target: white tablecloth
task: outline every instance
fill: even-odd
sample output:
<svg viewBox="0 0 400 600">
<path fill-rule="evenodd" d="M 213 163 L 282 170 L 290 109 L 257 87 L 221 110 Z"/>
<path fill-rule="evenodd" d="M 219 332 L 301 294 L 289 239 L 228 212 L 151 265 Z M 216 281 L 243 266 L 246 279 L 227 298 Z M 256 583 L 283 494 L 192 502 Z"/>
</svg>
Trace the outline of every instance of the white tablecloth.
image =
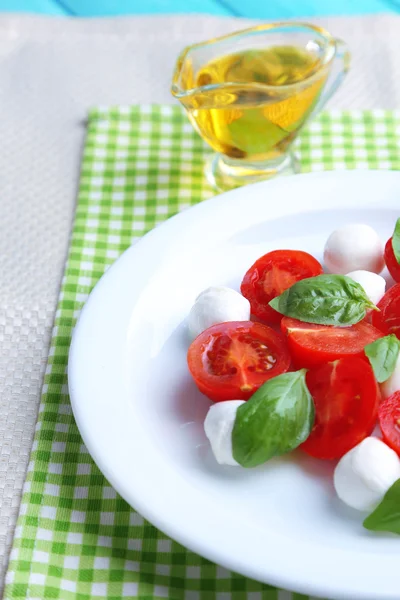
<svg viewBox="0 0 400 600">
<path fill-rule="evenodd" d="M 176 56 L 184 45 L 249 25 L 246 21 L 203 16 L 139 17 L 115 19 L 77 20 L 29 17 L 1 16 L 0 21 L 0 186 L 1 191 L 0 246 L 0 591 L 16 517 L 33 435 L 54 310 L 66 255 L 73 214 L 87 109 L 93 105 L 172 101 L 169 92 L 170 77 Z M 344 86 L 331 102 L 331 106 L 342 108 L 395 108 L 400 106 L 400 18 L 392 16 L 320 19 L 320 23 L 349 43 L 353 56 L 352 70 Z"/>
</svg>

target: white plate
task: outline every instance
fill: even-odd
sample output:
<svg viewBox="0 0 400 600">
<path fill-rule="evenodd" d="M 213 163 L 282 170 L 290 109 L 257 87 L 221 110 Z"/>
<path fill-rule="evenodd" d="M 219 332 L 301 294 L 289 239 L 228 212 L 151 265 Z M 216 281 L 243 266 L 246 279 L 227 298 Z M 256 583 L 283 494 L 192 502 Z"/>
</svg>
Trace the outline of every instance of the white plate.
<svg viewBox="0 0 400 600">
<path fill-rule="evenodd" d="M 262 253 L 282 247 L 306 250 L 320 259 L 325 240 L 334 227 L 353 222 L 365 222 L 375 227 L 385 241 L 389 237 L 400 211 L 400 174 L 388 172 L 357 172 L 320 173 L 283 178 L 231 191 L 187 210 L 154 230 L 126 252 L 99 282 L 86 304 L 74 334 L 69 363 L 69 384 L 73 410 L 83 438 L 97 465 L 120 494 L 154 525 L 192 550 L 228 568 L 259 580 L 305 593 L 332 598 L 380 600 L 399 599 L 400 538 L 371 534 L 362 528 L 362 514 L 347 510 L 335 497 L 332 487 L 332 465 L 297 454 L 272 461 L 263 467 L 252 470 L 219 467 L 213 459 L 201 426 L 210 402 L 197 391 L 186 368 L 188 342 L 184 322 L 195 296 L 204 288 L 218 283 L 238 287 L 245 271 Z"/>
</svg>

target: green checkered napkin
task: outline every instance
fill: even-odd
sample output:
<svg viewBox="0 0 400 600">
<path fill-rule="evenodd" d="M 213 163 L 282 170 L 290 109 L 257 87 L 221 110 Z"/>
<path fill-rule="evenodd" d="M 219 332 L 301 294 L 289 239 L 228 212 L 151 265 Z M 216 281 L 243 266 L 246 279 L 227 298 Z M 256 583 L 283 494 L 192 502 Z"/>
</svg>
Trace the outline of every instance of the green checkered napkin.
<svg viewBox="0 0 400 600">
<path fill-rule="evenodd" d="M 203 178 L 203 164 L 209 151 L 191 127 L 178 106 L 142 106 L 124 109 L 95 110 L 90 113 L 73 236 L 58 306 L 33 447 L 7 577 L 5 599 L 119 600 L 123 598 L 190 600 L 293 600 L 307 597 L 282 591 L 229 572 L 190 552 L 158 531 L 125 503 L 110 486 L 95 465 L 83 444 L 73 418 L 68 396 L 66 369 L 71 332 L 80 310 L 90 291 L 110 264 L 131 244 L 156 225 L 175 213 L 213 194 Z M 400 169 L 400 112 L 336 112 L 324 113 L 303 133 L 297 147 L 304 171 L 355 168 Z"/>
</svg>

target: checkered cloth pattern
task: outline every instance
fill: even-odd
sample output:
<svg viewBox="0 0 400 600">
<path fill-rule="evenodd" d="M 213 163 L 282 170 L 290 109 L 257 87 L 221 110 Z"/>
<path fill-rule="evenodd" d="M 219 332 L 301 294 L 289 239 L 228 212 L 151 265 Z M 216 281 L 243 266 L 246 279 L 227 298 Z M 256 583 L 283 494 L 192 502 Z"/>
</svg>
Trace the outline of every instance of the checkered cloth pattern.
<svg viewBox="0 0 400 600">
<path fill-rule="evenodd" d="M 126 108 L 96 109 L 90 113 L 82 166 L 79 193 L 70 249 L 59 299 L 35 436 L 6 581 L 5 599 L 118 600 L 122 598 L 188 600 L 300 600 L 308 597 L 274 588 L 230 572 L 187 550 L 160 532 L 127 505 L 108 483 L 91 459 L 76 427 L 69 402 L 66 370 L 71 333 L 82 306 L 96 282 L 125 249 L 154 227 L 177 212 L 214 194 L 203 176 L 203 165 L 210 151 L 194 131 L 179 107 L 149 105 Z M 377 169 L 400 169 L 400 112 L 336 112 L 322 113 L 301 135 L 296 146 L 303 171 L 364 168 Z"/>
</svg>

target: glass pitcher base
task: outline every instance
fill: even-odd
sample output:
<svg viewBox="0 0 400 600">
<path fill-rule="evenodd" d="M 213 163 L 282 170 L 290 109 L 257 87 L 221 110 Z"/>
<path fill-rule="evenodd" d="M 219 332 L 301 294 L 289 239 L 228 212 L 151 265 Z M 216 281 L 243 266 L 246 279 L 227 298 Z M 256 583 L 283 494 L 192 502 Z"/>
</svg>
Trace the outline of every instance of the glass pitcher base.
<svg viewBox="0 0 400 600">
<path fill-rule="evenodd" d="M 220 192 L 225 191 L 245 185 L 269 179 L 281 175 L 295 174 L 300 172 L 300 167 L 298 157 L 293 153 L 288 153 L 278 160 L 265 163 L 245 163 L 240 160 L 230 159 L 223 155 L 219 154 L 212 155 L 206 164 L 205 175 L 210 185 Z"/>
</svg>

